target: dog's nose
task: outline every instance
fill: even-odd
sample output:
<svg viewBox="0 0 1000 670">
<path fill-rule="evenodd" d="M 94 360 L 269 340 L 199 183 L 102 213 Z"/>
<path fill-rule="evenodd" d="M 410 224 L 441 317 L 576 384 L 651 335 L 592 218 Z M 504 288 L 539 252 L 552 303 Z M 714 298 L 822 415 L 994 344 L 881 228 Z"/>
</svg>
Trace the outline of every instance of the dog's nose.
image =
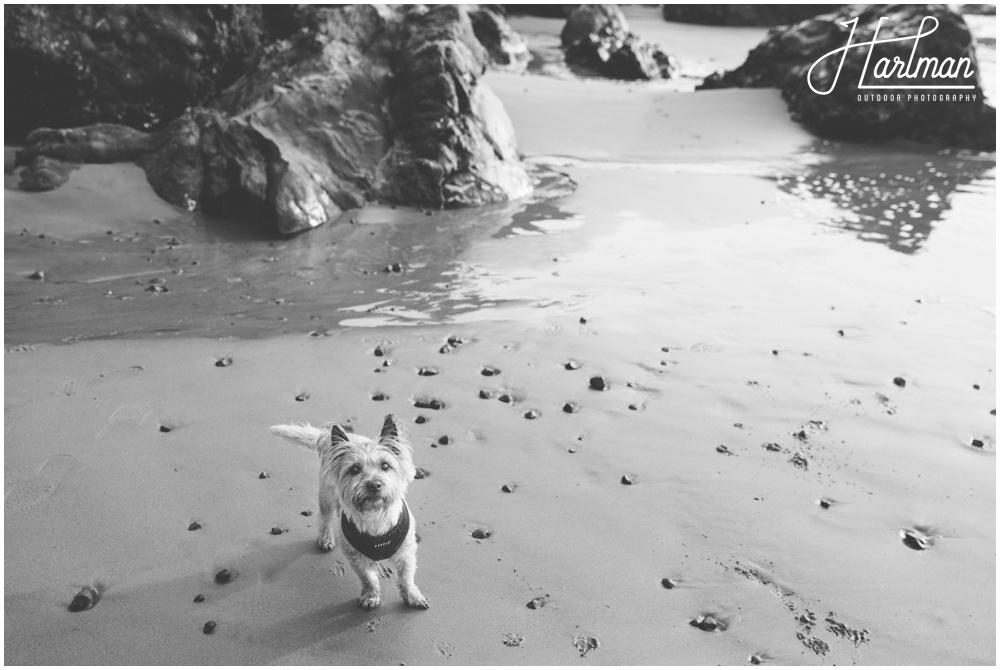
<svg viewBox="0 0 1000 670">
<path fill-rule="evenodd" d="M 380 491 L 381 487 L 381 482 L 375 480 L 371 480 L 366 483 L 366 487 L 369 492 L 375 493 Z"/>
</svg>

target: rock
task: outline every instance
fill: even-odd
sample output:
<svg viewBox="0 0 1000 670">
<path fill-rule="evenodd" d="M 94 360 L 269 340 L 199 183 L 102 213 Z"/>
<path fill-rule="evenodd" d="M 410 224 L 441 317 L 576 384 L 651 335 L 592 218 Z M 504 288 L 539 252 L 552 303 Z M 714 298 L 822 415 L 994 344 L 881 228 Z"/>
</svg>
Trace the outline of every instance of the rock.
<svg viewBox="0 0 1000 670">
<path fill-rule="evenodd" d="M 893 383 L 897 386 L 903 389 L 906 385 L 906 381 L 904 378 L 900 377 L 896 377 L 893 379 Z"/>
<path fill-rule="evenodd" d="M 637 479 L 634 475 L 623 475 L 620 481 L 624 485 L 632 485 L 636 483 Z"/>
<path fill-rule="evenodd" d="M 776 443 L 771 442 L 762 444 L 762 447 L 766 450 L 770 452 L 781 452 L 782 450 L 781 446 Z"/>
<path fill-rule="evenodd" d="M 498 400 L 501 402 L 509 404 L 515 404 L 515 400 L 513 396 L 509 394 L 506 393 L 499 395 Z"/>
<path fill-rule="evenodd" d="M 547 603 L 547 599 L 544 597 L 537 597 L 530 600 L 527 604 L 527 608 L 535 610 L 544 607 Z"/>
<path fill-rule="evenodd" d="M 796 452 L 789 460 L 790 463 L 799 468 L 804 470 L 808 469 L 808 461 L 804 455 L 800 452 Z"/>
<path fill-rule="evenodd" d="M 215 630 L 217 625 L 215 621 L 209 621 L 204 624 L 203 629 L 203 633 L 207 635 L 209 634 L 213 634 Z"/>
<path fill-rule="evenodd" d="M 754 665 L 758 665 L 763 662 L 763 658 L 760 655 L 754 654 L 749 657 L 749 662 Z"/>
<path fill-rule="evenodd" d="M 903 544 L 910 548 L 918 551 L 927 549 L 934 544 L 933 538 L 919 529 L 904 529 L 900 534 Z"/>
<path fill-rule="evenodd" d="M 417 373 L 420 376 L 434 376 L 440 373 L 436 368 L 420 367 Z"/>
<path fill-rule="evenodd" d="M 492 366 L 487 365 L 482 367 L 481 374 L 484 376 L 493 376 L 501 374 L 501 370 Z"/>
<path fill-rule="evenodd" d="M 561 42 L 569 65 L 595 71 L 599 74 L 610 78 L 628 80 L 644 80 L 672 77 L 675 68 L 670 58 L 651 43 L 643 41 L 628 31 L 628 26 L 624 16 L 617 5 L 579 5 L 570 15 L 561 33 Z"/>
<path fill-rule="evenodd" d="M 442 401 L 435 399 L 430 399 L 422 398 L 414 401 L 414 406 L 418 408 L 423 408 L 437 410 L 443 409 L 445 405 Z"/>
<path fill-rule="evenodd" d="M 372 394 L 371 399 L 374 401 L 384 401 L 389 399 L 389 396 L 385 394 L 380 392 L 375 392 L 377 393 Z"/>
<path fill-rule="evenodd" d="M 525 412 L 524 417 L 526 419 L 532 420 L 537 418 L 541 416 L 540 412 L 536 410 L 532 409 Z"/>
<path fill-rule="evenodd" d="M 76 594 L 68 607 L 69 612 L 78 612 L 90 609 L 94 607 L 100 599 L 100 594 L 96 588 L 88 585 L 82 589 Z"/>
<path fill-rule="evenodd" d="M 16 163 L 27 166 L 39 156 L 77 162 L 136 161 L 159 196 L 175 205 L 225 218 L 262 218 L 286 235 L 311 229 L 376 199 L 433 208 L 484 205 L 524 197 L 533 186 L 518 156 L 512 126 L 500 101 L 480 80 L 489 58 L 475 37 L 469 17 L 462 6 L 438 5 L 430 7 L 344 6 L 311 9 L 308 28 L 261 50 L 250 70 L 207 103 L 180 113 L 190 102 L 185 102 L 155 134 L 109 124 L 70 130 L 39 129 L 29 135 Z"/>
<path fill-rule="evenodd" d="M 214 579 L 217 584 L 224 585 L 230 583 L 236 576 L 235 572 L 232 569 L 224 568 L 215 575 Z"/>
<path fill-rule="evenodd" d="M 172 431 L 173 429 L 169 426 L 161 424 L 160 423 L 158 430 L 163 433 L 168 433 Z"/>
<path fill-rule="evenodd" d="M 564 404 L 563 408 L 562 408 L 564 412 L 569 413 L 574 413 L 578 412 L 579 408 L 577 404 L 569 402 L 569 403 Z"/>
<path fill-rule="evenodd" d="M 691 626 L 695 627 L 707 632 L 712 632 L 718 630 L 725 630 L 725 626 L 712 615 L 700 615 L 689 622 Z"/>
<path fill-rule="evenodd" d="M 227 367 L 232 365 L 233 360 L 229 357 L 223 357 L 215 360 L 215 367 Z"/>
<path fill-rule="evenodd" d="M 598 391 L 602 391 L 607 390 L 610 386 L 609 382 L 605 378 L 601 376 L 594 376 L 589 381 L 589 385 L 591 389 Z"/>
<path fill-rule="evenodd" d="M 427 422 L 429 420 L 425 417 L 423 416 L 417 416 L 414 421 L 417 424 L 422 424 Z"/>
<path fill-rule="evenodd" d="M 515 484 L 506 483 L 501 487 L 501 491 L 507 493 L 513 493 L 516 488 Z"/>
<path fill-rule="evenodd" d="M 303 510 L 305 511 L 300 512 L 301 515 L 307 517 L 311 516 L 314 513 L 310 510 Z"/>
<path fill-rule="evenodd" d="M 194 531 L 198 530 L 202 528 L 202 525 L 197 521 L 193 521 L 188 525 L 187 529 L 190 531 Z"/>
<path fill-rule="evenodd" d="M 479 399 L 491 399 L 494 394 L 492 391 L 485 389 L 481 389 L 478 394 Z"/>
<path fill-rule="evenodd" d="M 473 538 L 480 539 L 489 539 L 492 535 L 492 531 L 487 528 L 480 527 L 474 530 L 471 534 Z"/>
<path fill-rule="evenodd" d="M 564 363 L 564 368 L 571 371 L 576 370 L 580 368 L 580 364 L 574 360 L 570 360 Z"/>
<path fill-rule="evenodd" d="M 724 455 L 736 455 L 725 445 L 719 445 L 715 448 L 717 452 Z"/>
<path fill-rule="evenodd" d="M 669 578 L 663 578 L 661 581 L 661 585 L 666 589 L 671 589 L 675 588 L 676 584 L 674 581 Z"/>
<path fill-rule="evenodd" d="M 982 449 L 986 446 L 984 440 L 977 438 L 971 438 L 970 445 L 975 448 Z"/>
<path fill-rule="evenodd" d="M 834 504 L 833 500 L 826 498 L 821 498 L 818 502 L 819 506 L 823 509 L 828 509 Z"/>
<path fill-rule="evenodd" d="M 837 10 L 814 17 L 785 28 L 772 30 L 761 44 L 754 48 L 740 67 L 724 73 L 711 75 L 698 88 L 779 87 L 794 119 L 821 137 L 851 141 L 880 141 L 899 138 L 938 145 L 982 151 L 996 150 L 996 109 L 984 99 L 974 41 L 962 17 L 943 5 L 847 5 Z M 908 100 L 909 94 L 948 94 L 952 91 L 909 90 L 880 101 L 864 98 L 881 92 L 858 89 L 863 74 L 865 85 L 894 86 L 916 86 L 969 85 L 974 88 L 957 92 L 974 96 L 974 100 L 956 102 Z M 886 68 L 898 58 L 905 66 L 912 57 L 915 64 L 925 57 L 943 65 L 965 63 L 956 69 L 956 76 L 931 79 L 920 76 L 898 76 L 902 72 L 915 72 L 917 67 Z M 850 22 L 856 17 L 858 21 L 851 44 L 870 42 L 880 17 L 885 18 L 878 36 L 880 42 L 900 37 L 898 41 L 880 45 L 871 54 L 867 48 L 857 47 L 842 51 L 852 30 Z M 915 43 L 913 39 L 925 17 L 933 17 L 939 24 L 936 30 Z M 963 77 L 971 69 L 972 77 Z"/>
<path fill-rule="evenodd" d="M 377 357 L 381 357 L 385 355 L 385 353 L 382 347 L 380 346 L 376 346 L 373 352 L 373 355 Z"/>
<path fill-rule="evenodd" d="M 798 5 L 788 4 L 773 5 L 767 4 L 747 4 L 705 5 L 665 4 L 661 6 L 663 18 L 668 21 L 718 26 L 768 27 L 795 23 L 822 13 L 836 10 L 841 5 L 805 4 Z"/>
<path fill-rule="evenodd" d="M 287 530 L 279 526 L 273 526 L 270 530 L 270 534 L 275 535 L 280 535 L 285 533 L 286 531 Z"/>
<path fill-rule="evenodd" d="M 301 402 L 305 401 L 310 397 L 308 393 L 301 393 L 295 396 L 295 400 Z"/>
<path fill-rule="evenodd" d="M 500 14 L 484 7 L 468 12 L 476 38 L 485 49 L 493 66 L 506 66 L 506 69 L 521 70 L 525 69 L 531 57 L 526 40 L 511 28 Z"/>
<path fill-rule="evenodd" d="M 259 479 L 266 479 L 270 477 L 269 473 L 265 472 L 267 471 L 262 471 L 258 476 Z"/>
<path fill-rule="evenodd" d="M 446 445 L 450 444 L 452 440 L 451 439 L 448 435 L 443 435 L 438 439 L 438 443 L 441 445 Z"/>
<path fill-rule="evenodd" d="M 428 477 L 431 473 L 427 470 L 423 468 L 416 468 L 414 478 L 417 479 L 422 479 Z"/>
<path fill-rule="evenodd" d="M 30 130 L 40 127 L 64 127 L 107 122 L 124 124 L 135 128 L 159 129 L 162 125 L 225 88 L 245 72 L 251 59 L 271 38 L 265 26 L 264 13 L 259 5 L 25 5 L 5 9 L 5 38 L 6 82 L 19 92 L 17 103 L 6 106 L 5 135 L 19 144 Z"/>
<path fill-rule="evenodd" d="M 200 594 L 199 594 L 194 597 L 193 602 L 196 603 L 201 603 L 205 601 L 205 599 L 204 595 Z"/>
</svg>

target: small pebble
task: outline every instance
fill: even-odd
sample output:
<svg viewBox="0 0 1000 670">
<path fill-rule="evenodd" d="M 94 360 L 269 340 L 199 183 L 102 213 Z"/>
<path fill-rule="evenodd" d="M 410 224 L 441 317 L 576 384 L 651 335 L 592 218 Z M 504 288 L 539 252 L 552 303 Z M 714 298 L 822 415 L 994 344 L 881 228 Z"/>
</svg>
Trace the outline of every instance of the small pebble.
<svg viewBox="0 0 1000 670">
<path fill-rule="evenodd" d="M 385 355 L 384 351 L 381 346 L 377 346 L 374 350 L 373 352 L 374 356 L 379 357 L 381 357 Z"/>
<path fill-rule="evenodd" d="M 526 606 L 530 609 L 537 610 L 535 609 L 540 609 L 547 604 L 547 599 L 543 597 L 537 597 L 532 599 L 528 602 Z"/>
<path fill-rule="evenodd" d="M 423 416 L 417 416 L 414 421 L 417 424 L 422 424 L 427 422 L 429 420 L 425 417 Z"/>
<path fill-rule="evenodd" d="M 199 594 L 194 597 L 193 602 L 196 603 L 201 603 L 205 601 L 205 599 L 204 595 L 200 594 Z"/>
<path fill-rule="evenodd" d="M 423 376 L 435 376 L 440 372 L 434 368 L 423 368 L 423 367 L 418 370 L 418 375 Z"/>
<path fill-rule="evenodd" d="M 666 589 L 671 589 L 675 588 L 676 584 L 674 581 L 669 578 L 663 578 L 661 581 L 661 585 Z"/>
<path fill-rule="evenodd" d="M 202 528 L 202 525 L 197 521 L 192 521 L 187 528 L 190 531 L 194 531 L 198 530 Z"/>
<path fill-rule="evenodd" d="M 625 485 L 633 485 L 636 481 L 636 477 L 633 475 L 623 475 L 621 479 L 621 483 Z"/>
<path fill-rule="evenodd" d="M 453 348 L 450 345 L 446 344 L 439 349 L 439 353 L 443 354 L 447 354 L 452 352 Z"/>
<path fill-rule="evenodd" d="M 759 656 L 755 654 L 750 656 L 749 661 L 751 664 L 756 665 L 760 665 L 763 661 L 762 657 Z"/>
<path fill-rule="evenodd" d="M 296 401 L 300 401 L 301 402 L 307 400 L 310 396 L 306 393 L 299 393 L 295 398 Z"/>
<path fill-rule="evenodd" d="M 629 410 L 637 411 L 639 408 L 637 405 L 633 404 L 629 404 L 628 407 Z"/>
<path fill-rule="evenodd" d="M 482 376 L 495 376 L 500 374 L 501 370 L 492 366 L 484 366 L 481 371 Z"/>
<path fill-rule="evenodd" d="M 438 400 L 434 399 L 427 400 L 425 399 L 415 401 L 414 405 L 419 408 L 426 408 L 435 410 L 439 410 L 444 407 L 444 403 Z"/>
<path fill-rule="evenodd" d="M 280 535 L 286 532 L 287 531 L 283 528 L 278 526 L 274 526 L 270 529 L 270 533 L 273 535 Z"/>
<path fill-rule="evenodd" d="M 580 368 L 580 364 L 574 360 L 570 360 L 563 364 L 566 370 L 576 370 Z"/>
<path fill-rule="evenodd" d="M 226 568 L 221 570 L 215 575 L 214 579 L 216 583 L 221 584 L 227 584 L 231 582 L 234 577 L 233 573 L 230 569 Z"/>
<path fill-rule="evenodd" d="M 981 449 L 985 447 L 985 442 L 981 439 L 977 438 L 973 438 L 970 443 L 972 447 L 979 448 Z"/>
<path fill-rule="evenodd" d="M 517 485 L 506 483 L 501 487 L 501 491 L 507 493 L 513 493 Z"/>
<path fill-rule="evenodd" d="M 569 413 L 576 413 L 578 410 L 578 406 L 573 403 L 566 403 L 562 408 L 564 412 Z"/>
<path fill-rule="evenodd" d="M 932 544 L 931 539 L 917 531 L 909 530 L 905 530 L 900 533 L 902 541 L 907 547 L 916 550 L 925 550 Z"/>
<path fill-rule="evenodd" d="M 443 435 L 438 439 L 438 443 L 442 445 L 446 445 L 450 444 L 451 440 L 451 438 L 447 435 Z"/>
<path fill-rule="evenodd" d="M 735 455 L 724 445 L 719 445 L 715 448 L 717 452 L 725 455 Z"/>
<path fill-rule="evenodd" d="M 383 368 L 390 367 L 392 363 L 391 359 L 387 359 L 383 360 L 382 365 Z"/>
<path fill-rule="evenodd" d="M 209 621 L 204 624 L 203 629 L 203 633 L 207 635 L 209 634 L 213 634 L 217 625 L 215 621 Z"/>
<path fill-rule="evenodd" d="M 973 386 L 972 386 L 974 390 L 980 390 L 980 385 L 978 384 L 973 384 Z"/>
<path fill-rule="evenodd" d="M 303 516 L 308 517 L 312 515 L 314 513 L 310 510 L 305 510 L 300 513 Z"/>
<path fill-rule="evenodd" d="M 777 356 L 779 352 L 777 351 L 779 350 L 772 350 L 772 355 Z"/>
<path fill-rule="evenodd" d="M 395 262 L 386 266 L 384 271 L 388 273 L 392 273 L 396 274 L 401 273 L 403 269 L 400 263 Z"/>
<path fill-rule="evenodd" d="M 825 498 L 821 498 L 818 502 L 819 506 L 824 509 L 829 509 L 833 505 L 833 501 Z"/>
<path fill-rule="evenodd" d="M 460 337 L 456 336 L 450 336 L 447 340 L 448 344 L 453 347 L 457 347 L 466 343 L 466 340 Z"/>
<path fill-rule="evenodd" d="M 385 394 L 380 392 L 377 392 L 371 396 L 373 401 L 383 401 L 388 400 L 389 397 Z"/>
<path fill-rule="evenodd" d="M 29 279 L 36 280 L 45 280 L 45 271 L 36 271 L 28 276 Z"/>
<path fill-rule="evenodd" d="M 263 471 L 259 474 L 258 478 L 261 479 L 266 479 L 270 477 L 269 473 L 265 472 L 267 471 Z"/>
<path fill-rule="evenodd" d="M 609 383 L 603 377 L 599 376 L 594 376 L 589 381 L 589 385 L 591 389 L 599 391 L 604 391 L 609 387 Z"/>
<path fill-rule="evenodd" d="M 510 404 L 513 404 L 514 398 L 510 395 L 505 393 L 499 396 L 498 399 L 499 401 Z"/>
<path fill-rule="evenodd" d="M 902 388 L 906 386 L 906 380 L 901 377 L 896 377 L 893 379 L 893 383 L 898 387 Z"/>
<path fill-rule="evenodd" d="M 762 447 L 766 450 L 770 452 L 778 452 L 782 451 L 781 446 L 776 443 L 771 442 L 762 444 Z"/>
<path fill-rule="evenodd" d="M 228 357 L 223 357 L 215 360 L 215 367 L 228 367 L 233 363 L 232 358 Z"/>
<path fill-rule="evenodd" d="M 524 418 L 531 420 L 540 417 L 540 413 L 536 410 L 531 409 L 524 414 Z"/>
<path fill-rule="evenodd" d="M 492 535 L 492 531 L 487 528 L 476 528 L 471 534 L 473 538 L 480 539 L 489 539 Z"/>
<path fill-rule="evenodd" d="M 587 319 L 584 317 L 580 317 L 579 322 L 581 324 L 585 324 L 587 323 Z"/>
<path fill-rule="evenodd" d="M 481 389 L 478 395 L 480 399 L 491 399 L 494 395 L 492 391 L 484 389 Z"/>
<path fill-rule="evenodd" d="M 709 632 L 714 631 L 720 628 L 718 621 L 713 616 L 707 616 L 701 615 L 690 621 L 690 625 L 700 629 L 701 630 Z"/>
<path fill-rule="evenodd" d="M 417 479 L 422 479 L 430 476 L 430 472 L 428 470 L 421 468 L 416 468 L 414 478 Z"/>
<path fill-rule="evenodd" d="M 172 431 L 172 428 L 168 426 L 161 424 L 159 427 L 159 431 L 163 433 L 168 433 Z"/>
<path fill-rule="evenodd" d="M 100 595 L 94 587 L 90 586 L 86 586 L 77 593 L 68 607 L 69 612 L 80 612 L 94 607 L 100 599 Z"/>
</svg>

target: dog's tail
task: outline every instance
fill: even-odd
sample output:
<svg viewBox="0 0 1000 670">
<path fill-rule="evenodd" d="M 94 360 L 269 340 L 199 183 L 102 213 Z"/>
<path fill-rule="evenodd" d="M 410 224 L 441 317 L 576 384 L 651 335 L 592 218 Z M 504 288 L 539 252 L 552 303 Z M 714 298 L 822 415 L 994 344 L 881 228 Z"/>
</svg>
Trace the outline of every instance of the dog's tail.
<svg viewBox="0 0 1000 670">
<path fill-rule="evenodd" d="M 276 425 L 270 427 L 270 432 L 275 435 L 305 447 L 316 452 L 323 432 L 320 428 L 314 427 L 308 424 L 294 424 Z"/>
</svg>

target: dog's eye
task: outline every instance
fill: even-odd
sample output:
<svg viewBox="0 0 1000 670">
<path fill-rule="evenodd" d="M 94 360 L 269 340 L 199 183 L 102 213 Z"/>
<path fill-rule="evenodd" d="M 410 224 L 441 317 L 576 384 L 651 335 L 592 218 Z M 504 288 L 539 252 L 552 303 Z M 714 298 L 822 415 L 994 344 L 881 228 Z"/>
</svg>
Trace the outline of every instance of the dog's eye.
<svg viewBox="0 0 1000 670">
<path fill-rule="evenodd" d="M 360 473 L 361 469 L 360 465 L 356 464 L 349 469 L 348 473 L 352 475 L 356 475 Z"/>
<path fill-rule="evenodd" d="M 388 462 L 384 462 L 381 464 L 381 468 L 384 472 L 385 471 L 391 470 L 391 466 Z"/>
</svg>

